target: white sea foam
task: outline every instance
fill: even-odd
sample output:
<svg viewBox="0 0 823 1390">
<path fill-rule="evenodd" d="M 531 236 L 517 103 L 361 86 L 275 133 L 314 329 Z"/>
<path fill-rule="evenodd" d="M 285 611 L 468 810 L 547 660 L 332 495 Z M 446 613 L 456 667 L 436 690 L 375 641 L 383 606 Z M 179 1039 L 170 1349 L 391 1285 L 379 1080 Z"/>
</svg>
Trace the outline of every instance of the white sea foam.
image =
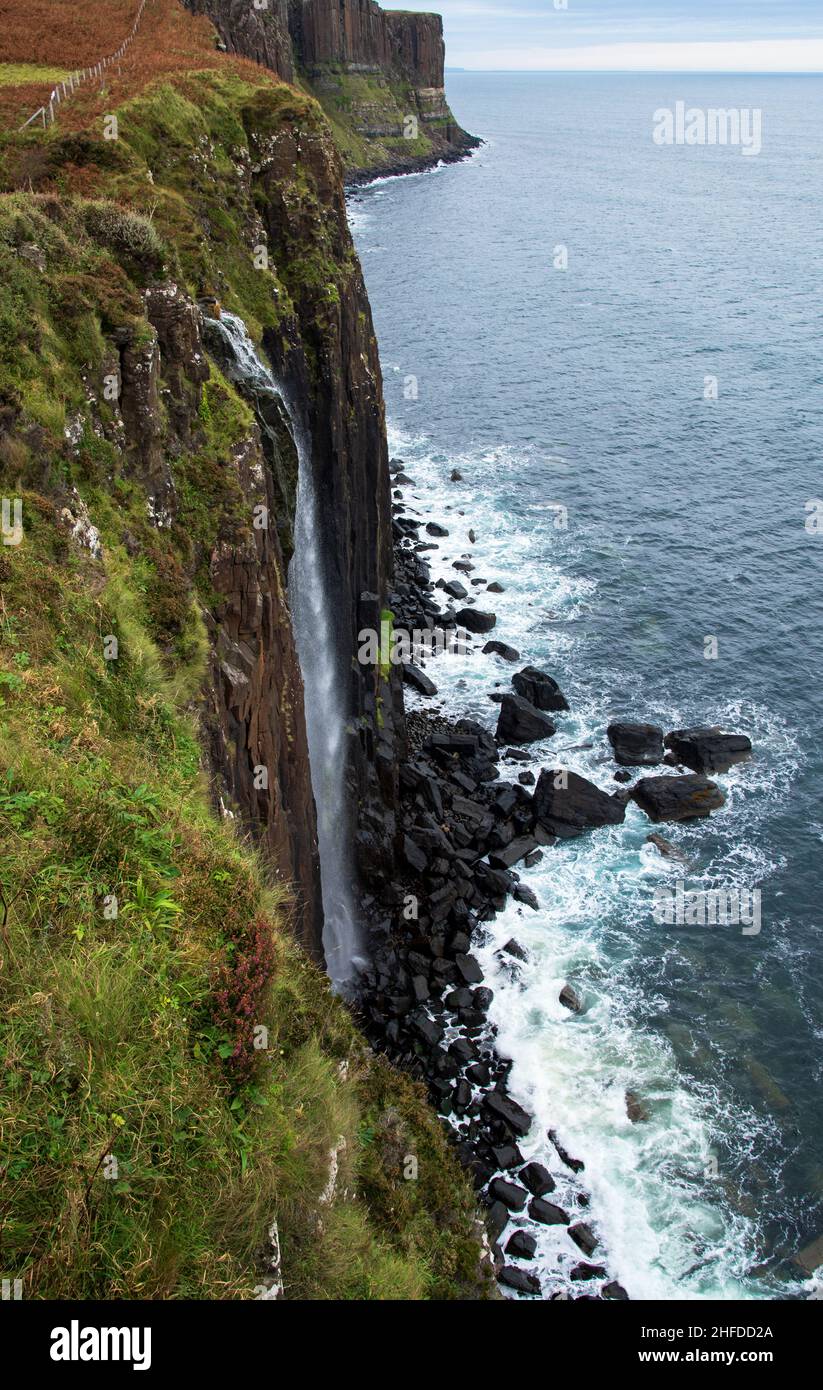
<svg viewBox="0 0 823 1390">
<path fill-rule="evenodd" d="M 750 1273 L 757 1258 L 758 1217 L 737 1198 L 733 1167 L 764 1147 L 776 1151 L 774 1123 L 763 1114 L 732 1107 L 710 1062 L 708 1044 L 679 1019 L 669 1016 L 667 972 L 675 971 L 709 989 L 705 943 L 674 935 L 662 943 L 649 911 L 654 885 L 685 870 L 646 843 L 650 823 L 630 805 L 625 824 L 546 851 L 540 865 L 518 871 L 541 903 L 539 912 L 513 902 L 489 925 L 477 953 L 494 996 L 490 1014 L 500 1052 L 513 1060 L 510 1089 L 537 1119 L 523 1153 L 548 1165 L 558 1184 L 556 1200 L 602 1235 L 611 1277 L 618 1277 L 634 1299 L 769 1298 L 772 1286 Z M 502 776 L 559 762 L 610 789 L 613 764 L 605 738 L 605 681 L 635 699 L 635 717 L 657 719 L 668 728 L 704 721 L 706 712 L 644 687 L 643 678 L 616 665 L 592 691 L 583 668 L 584 618 L 602 602 L 594 580 L 569 572 L 578 543 L 564 535 L 556 563 L 531 557 L 534 535 L 500 505 L 501 476 L 518 467 L 517 453 L 504 447 L 446 459 L 425 440 L 392 430 L 391 453 L 402 457 L 415 486 L 402 489 L 407 507 L 448 527 L 450 532 L 428 556 L 434 579 L 456 577 L 450 561 L 470 552 L 478 576 L 502 582 L 506 593 L 485 597 L 484 586 L 465 586 L 499 616 L 496 635 L 520 650 L 523 661 L 546 667 L 558 677 L 573 706 L 552 742 L 534 747 L 529 764 L 503 765 Z M 712 715 L 728 727 L 750 731 L 762 756 L 721 778 L 730 800 L 707 840 L 686 827 L 666 826 L 666 837 L 693 859 L 689 869 L 697 886 L 766 883 L 778 866 L 759 845 L 758 827 L 783 796 L 800 762 L 796 744 L 779 718 L 762 707 L 729 701 Z M 411 707 L 439 707 L 455 717 L 470 714 L 493 730 L 497 714 L 487 692 L 509 689 L 513 666 L 481 652 L 482 638 L 469 656 L 428 663 L 439 692 L 434 702 L 409 696 Z M 567 1287 L 569 1270 L 581 1259 L 561 1227 L 540 1228 L 537 1261 L 546 1294 Z M 567 1149 L 584 1160 L 590 1209 L 575 1208 L 576 1187 L 545 1136 L 551 1126 Z M 499 951 L 512 936 L 529 951 L 529 962 L 514 977 Z M 558 1000 L 567 981 L 584 997 L 585 1011 L 573 1016 Z M 634 1124 L 627 1114 L 626 1091 L 640 1096 L 649 1118 Z M 462 481 L 446 482 L 454 466 L 464 475 Z"/>
</svg>

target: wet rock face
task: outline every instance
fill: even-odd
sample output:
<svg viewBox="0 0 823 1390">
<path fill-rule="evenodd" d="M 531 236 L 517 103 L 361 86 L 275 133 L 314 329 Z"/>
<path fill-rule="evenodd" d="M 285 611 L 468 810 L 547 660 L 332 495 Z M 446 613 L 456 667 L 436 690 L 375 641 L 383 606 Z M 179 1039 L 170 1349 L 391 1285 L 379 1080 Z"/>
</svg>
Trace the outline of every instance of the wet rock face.
<svg viewBox="0 0 823 1390">
<path fill-rule="evenodd" d="M 562 839 L 574 838 L 589 829 L 621 823 L 625 817 L 625 805 L 603 792 L 592 783 L 575 773 L 559 769 L 543 770 L 538 780 L 534 795 L 535 821 L 548 833 Z"/>
<path fill-rule="evenodd" d="M 353 836 L 357 866 L 371 878 L 392 872 L 397 794 L 397 750 L 403 736 L 402 672 L 394 665 L 387 671 L 356 660 L 361 629 L 379 630 L 392 574 L 391 502 L 381 373 L 371 312 L 360 267 L 353 251 L 346 213 L 341 167 L 330 133 L 319 124 L 311 128 L 285 125 L 275 137 L 256 141 L 255 184 L 267 231 L 269 251 L 288 283 L 290 268 L 319 246 L 335 268 L 335 296 L 329 297 L 327 285 L 302 278 L 291 284 L 296 317 L 283 327 L 265 332 L 264 345 L 278 383 L 282 383 L 311 461 L 320 513 L 319 530 L 325 540 L 326 590 L 335 606 L 331 628 L 338 636 L 340 668 L 349 674 L 344 698 L 351 736 L 346 756 L 351 806 L 357 808 L 357 823 L 341 829 Z M 299 201 L 289 196 L 296 167 L 312 188 L 314 198 Z M 316 205 L 323 206 L 322 226 L 317 221 Z"/>
<path fill-rule="evenodd" d="M 442 18 L 438 15 L 383 11 L 374 0 L 291 0 L 289 5 L 291 33 L 300 64 L 309 71 L 325 64 L 342 62 L 356 68 L 398 72 L 404 74 L 419 88 L 442 88 L 444 80 L 444 48 Z"/>
<path fill-rule="evenodd" d="M 679 762 L 697 773 L 725 773 L 734 765 L 748 759 L 753 751 L 750 739 L 744 735 L 725 734 L 717 727 L 698 727 L 674 731 L 666 736 L 665 744 Z"/>
<path fill-rule="evenodd" d="M 681 776 L 659 777 L 642 779 L 631 791 L 631 796 L 642 810 L 656 823 L 668 821 L 674 822 L 705 817 L 725 804 L 725 796 L 716 783 L 702 776 L 692 774 Z"/>
<path fill-rule="evenodd" d="M 207 561 L 214 602 L 202 613 L 210 641 L 207 678 L 202 696 L 202 724 L 215 801 L 224 814 L 231 814 L 269 853 L 282 880 L 296 888 L 295 932 L 311 955 L 322 960 L 322 921 L 314 805 L 311 791 L 302 684 L 286 599 L 284 562 L 276 529 L 238 528 L 227 518 Z M 176 507 L 173 456 L 197 445 L 202 388 L 210 373 L 201 311 L 175 283 L 169 282 L 146 291 L 146 315 L 155 336 L 141 346 L 130 339 L 121 344 L 121 409 L 128 451 L 138 469 L 148 473 L 157 526 L 172 525 Z M 260 505 L 276 516 L 279 500 L 274 471 L 255 430 L 225 458 L 224 466 L 235 473 L 247 517 Z"/>
<path fill-rule="evenodd" d="M 650 724 L 637 724 L 616 722 L 609 725 L 607 735 L 614 751 L 615 760 L 621 767 L 644 766 L 654 766 L 664 761 L 663 730 Z"/>
<path fill-rule="evenodd" d="M 194 13 L 206 15 L 214 24 L 227 51 L 237 53 L 270 68 L 286 81 L 294 81 L 294 59 L 289 24 L 289 0 L 268 0 L 266 8 L 256 9 L 252 0 L 184 0 L 186 7 Z"/>
</svg>

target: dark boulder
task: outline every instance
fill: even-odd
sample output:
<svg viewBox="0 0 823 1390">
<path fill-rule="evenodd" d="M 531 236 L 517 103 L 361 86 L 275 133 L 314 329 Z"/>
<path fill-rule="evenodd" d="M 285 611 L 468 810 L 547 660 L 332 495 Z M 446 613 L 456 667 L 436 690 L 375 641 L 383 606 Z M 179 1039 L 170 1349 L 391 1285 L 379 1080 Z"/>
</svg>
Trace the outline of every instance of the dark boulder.
<svg viewBox="0 0 823 1390">
<path fill-rule="evenodd" d="M 527 1260 L 534 1259 L 537 1243 L 535 1238 L 522 1230 L 517 1230 L 510 1237 L 505 1247 L 505 1254 Z"/>
<path fill-rule="evenodd" d="M 502 700 L 496 734 L 497 740 L 502 743 L 529 743 L 552 737 L 556 732 L 556 727 L 544 713 L 520 695 L 505 695 Z"/>
<path fill-rule="evenodd" d="M 495 1147 L 492 1151 L 495 1161 L 500 1169 L 506 1170 L 521 1166 L 523 1161 L 521 1152 L 516 1144 L 507 1144 Z"/>
<path fill-rule="evenodd" d="M 569 1225 L 570 1218 L 564 1210 L 540 1197 L 536 1197 L 529 1203 L 528 1212 L 530 1217 L 541 1224 L 552 1225 Z"/>
<path fill-rule="evenodd" d="M 584 1170 L 585 1166 L 584 1161 L 573 1158 L 563 1146 L 558 1139 L 554 1130 L 548 1130 L 548 1136 L 562 1162 L 567 1167 L 576 1174 Z"/>
<path fill-rule="evenodd" d="M 430 535 L 436 537 L 446 537 L 449 535 L 449 531 L 438 523 L 430 522 L 426 525 L 426 532 Z"/>
<path fill-rule="evenodd" d="M 530 1162 L 519 1172 L 518 1177 L 535 1197 L 541 1197 L 555 1189 L 555 1182 L 545 1167 L 537 1162 Z"/>
<path fill-rule="evenodd" d="M 566 984 L 561 991 L 559 998 L 559 1002 L 566 1008 L 575 1013 L 580 1013 L 583 1009 L 583 1004 L 580 997 L 571 985 Z"/>
<path fill-rule="evenodd" d="M 465 600 L 468 596 L 468 591 L 458 580 L 443 583 L 442 587 L 445 593 L 457 600 Z"/>
<path fill-rule="evenodd" d="M 599 1241 L 589 1226 L 584 1223 L 577 1223 L 569 1227 L 568 1235 L 575 1242 L 585 1255 L 590 1256 L 598 1246 Z"/>
<path fill-rule="evenodd" d="M 624 767 L 641 766 L 655 766 L 662 762 L 664 755 L 663 730 L 654 725 L 616 722 L 608 725 L 607 736 L 612 746 L 616 762 Z"/>
<path fill-rule="evenodd" d="M 601 1292 L 602 1298 L 608 1301 L 629 1301 L 629 1296 L 625 1289 L 617 1281 L 612 1281 L 604 1286 Z"/>
<path fill-rule="evenodd" d="M 502 1201 L 509 1211 L 522 1212 L 528 1200 L 528 1192 L 518 1185 L 502 1178 L 496 1178 L 489 1184 L 489 1194 L 497 1201 Z"/>
<path fill-rule="evenodd" d="M 681 776 L 664 776 L 642 779 L 632 788 L 631 797 L 655 824 L 667 821 L 675 822 L 706 817 L 725 804 L 725 796 L 717 784 L 698 774 L 690 774 Z"/>
<path fill-rule="evenodd" d="M 504 847 L 490 852 L 488 858 L 493 868 L 504 869 L 509 869 L 532 853 L 537 848 L 536 841 L 530 836 L 512 839 L 509 844 Z"/>
<path fill-rule="evenodd" d="M 493 640 L 485 644 L 482 650 L 484 654 L 494 654 L 499 656 L 507 662 L 515 662 L 520 659 L 520 655 L 517 650 L 498 640 Z"/>
<path fill-rule="evenodd" d="M 673 754 L 679 763 L 689 768 L 696 773 L 725 773 L 733 766 L 750 758 L 753 744 L 747 736 L 724 733 L 717 727 L 697 727 L 670 732 L 665 739 L 665 745 Z"/>
<path fill-rule="evenodd" d="M 482 981 L 483 977 L 482 971 L 475 957 L 470 955 L 458 954 L 455 959 L 455 963 L 460 974 L 467 985 L 478 984 Z"/>
<path fill-rule="evenodd" d="M 545 832 L 563 839 L 575 838 L 589 829 L 621 823 L 625 817 L 625 805 L 576 773 L 560 769 L 542 770 L 534 793 L 533 802 L 535 819 Z"/>
<path fill-rule="evenodd" d="M 403 841 L 403 856 L 408 867 L 417 873 L 422 873 L 427 869 L 429 862 L 428 856 L 425 852 L 410 836 L 406 835 Z"/>
<path fill-rule="evenodd" d="M 604 1266 L 594 1265 L 585 1262 L 581 1262 L 570 1271 L 570 1280 L 574 1282 L 587 1281 L 595 1279 L 604 1278 L 608 1272 Z"/>
<path fill-rule="evenodd" d="M 532 1124 L 532 1118 L 525 1110 L 509 1097 L 498 1091 L 491 1091 L 483 1098 L 483 1109 L 492 1119 L 500 1122 L 517 1137 L 523 1138 L 528 1134 Z"/>
<path fill-rule="evenodd" d="M 516 1267 L 505 1265 L 498 1275 L 499 1282 L 520 1293 L 535 1295 L 540 1295 L 542 1290 L 538 1277 Z"/>
<path fill-rule="evenodd" d="M 527 962 L 529 958 L 527 953 L 515 939 L 510 939 L 500 950 L 509 955 L 522 962 Z"/>
<path fill-rule="evenodd" d="M 547 674 L 529 665 L 512 677 L 512 684 L 517 694 L 525 699 L 536 708 L 542 711 L 564 711 L 570 708 L 556 681 Z"/>
<path fill-rule="evenodd" d="M 494 1201 L 490 1206 L 487 1218 L 488 1228 L 493 1242 L 499 1238 L 509 1221 L 509 1211 L 502 1202 Z"/>
<path fill-rule="evenodd" d="M 647 1107 L 635 1091 L 628 1090 L 625 1095 L 626 1109 L 627 1116 L 633 1124 L 647 1122 L 649 1118 L 649 1112 Z"/>
<path fill-rule="evenodd" d="M 422 696 L 431 697 L 437 694 L 437 688 L 433 681 L 419 667 L 412 663 L 405 663 L 402 669 L 403 681 Z"/>
<path fill-rule="evenodd" d="M 464 628 L 471 633 L 482 634 L 491 631 L 496 625 L 496 615 L 471 608 L 464 608 L 456 612 L 455 619 L 457 626 Z"/>
</svg>

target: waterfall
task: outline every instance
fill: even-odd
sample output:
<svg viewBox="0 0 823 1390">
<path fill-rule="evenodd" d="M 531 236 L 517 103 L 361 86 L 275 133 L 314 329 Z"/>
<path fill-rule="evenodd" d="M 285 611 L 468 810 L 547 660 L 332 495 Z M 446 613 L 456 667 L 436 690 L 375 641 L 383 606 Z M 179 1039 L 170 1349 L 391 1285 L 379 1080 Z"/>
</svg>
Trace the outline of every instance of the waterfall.
<svg viewBox="0 0 823 1390">
<path fill-rule="evenodd" d="M 355 973 L 359 956 L 360 936 L 353 904 L 346 790 L 346 759 L 345 670 L 338 645 L 323 553 L 323 540 L 310 450 L 296 414 L 256 351 L 241 318 L 224 312 L 220 320 L 208 320 L 208 330 L 219 339 L 224 372 L 253 403 L 262 429 L 270 430 L 260 408 L 277 397 L 287 412 L 298 458 L 298 476 L 293 554 L 288 573 L 289 604 L 297 652 L 302 674 L 312 787 L 316 806 L 324 920 L 323 944 L 328 970 L 335 987 L 343 990 Z"/>
</svg>

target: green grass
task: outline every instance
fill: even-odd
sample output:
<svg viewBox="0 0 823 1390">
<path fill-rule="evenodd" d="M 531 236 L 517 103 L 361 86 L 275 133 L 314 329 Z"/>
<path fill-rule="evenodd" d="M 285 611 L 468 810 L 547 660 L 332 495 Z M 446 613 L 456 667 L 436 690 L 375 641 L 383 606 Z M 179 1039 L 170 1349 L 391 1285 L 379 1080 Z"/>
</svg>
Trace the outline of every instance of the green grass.
<svg viewBox="0 0 823 1390">
<path fill-rule="evenodd" d="M 30 63 L 21 64 L 5 63 L 0 63 L 0 87 L 21 85 L 41 82 L 55 84 L 68 78 L 70 74 L 69 70 L 56 67 L 42 66 Z"/>
<path fill-rule="evenodd" d="M 123 344 L 150 341 L 140 290 L 160 277 L 179 276 L 193 294 L 212 289 L 260 330 L 277 328 L 293 293 L 318 298 L 353 272 L 347 256 L 336 262 L 323 204 L 302 175 L 281 191 L 305 214 L 304 243 L 284 243 L 270 273 L 249 271 L 246 249 L 255 210 L 244 199 L 231 161 L 250 128 L 274 133 L 299 110 L 318 123 L 317 108 L 288 89 L 206 78 L 173 94 L 151 90 L 120 115 L 125 136 L 115 152 L 84 136 L 44 141 L 41 190 L 0 195 L 0 493 L 23 499 L 24 543 L 0 548 L 0 1126 L 4 1183 L 0 1206 L 0 1271 L 36 1298 L 250 1298 L 260 1282 L 260 1253 L 273 1218 L 279 1223 L 286 1295 L 320 1300 L 485 1297 L 491 1287 L 480 1269 L 474 1198 L 420 1089 L 371 1053 L 322 973 L 301 953 L 290 932 L 291 900 L 239 832 L 213 814 L 198 717 L 217 614 L 209 584 L 209 558 L 216 544 L 245 546 L 251 518 L 232 458 L 253 444 L 250 410 L 212 362 L 206 384 L 159 378 L 184 424 L 177 435 L 168 406 L 159 410 L 159 448 L 174 480 L 179 512 L 169 528 L 150 524 L 143 471 L 99 385 Z M 257 957 L 252 1020 L 269 1031 L 266 1050 L 253 1049 L 237 1000 Z M 71 540 L 65 514 L 78 515 L 81 499 L 103 545 L 99 559 Z M 5 138 L 0 153 L 8 169 L 29 158 L 26 139 Z M 324 1202 L 332 1150 L 340 1155 L 335 1199 Z M 202 169 L 178 175 L 191 140 L 201 153 Z M 117 661 L 106 660 L 105 638 L 119 643 Z M 405 1176 L 411 1154 L 420 1172 Z"/>
</svg>

